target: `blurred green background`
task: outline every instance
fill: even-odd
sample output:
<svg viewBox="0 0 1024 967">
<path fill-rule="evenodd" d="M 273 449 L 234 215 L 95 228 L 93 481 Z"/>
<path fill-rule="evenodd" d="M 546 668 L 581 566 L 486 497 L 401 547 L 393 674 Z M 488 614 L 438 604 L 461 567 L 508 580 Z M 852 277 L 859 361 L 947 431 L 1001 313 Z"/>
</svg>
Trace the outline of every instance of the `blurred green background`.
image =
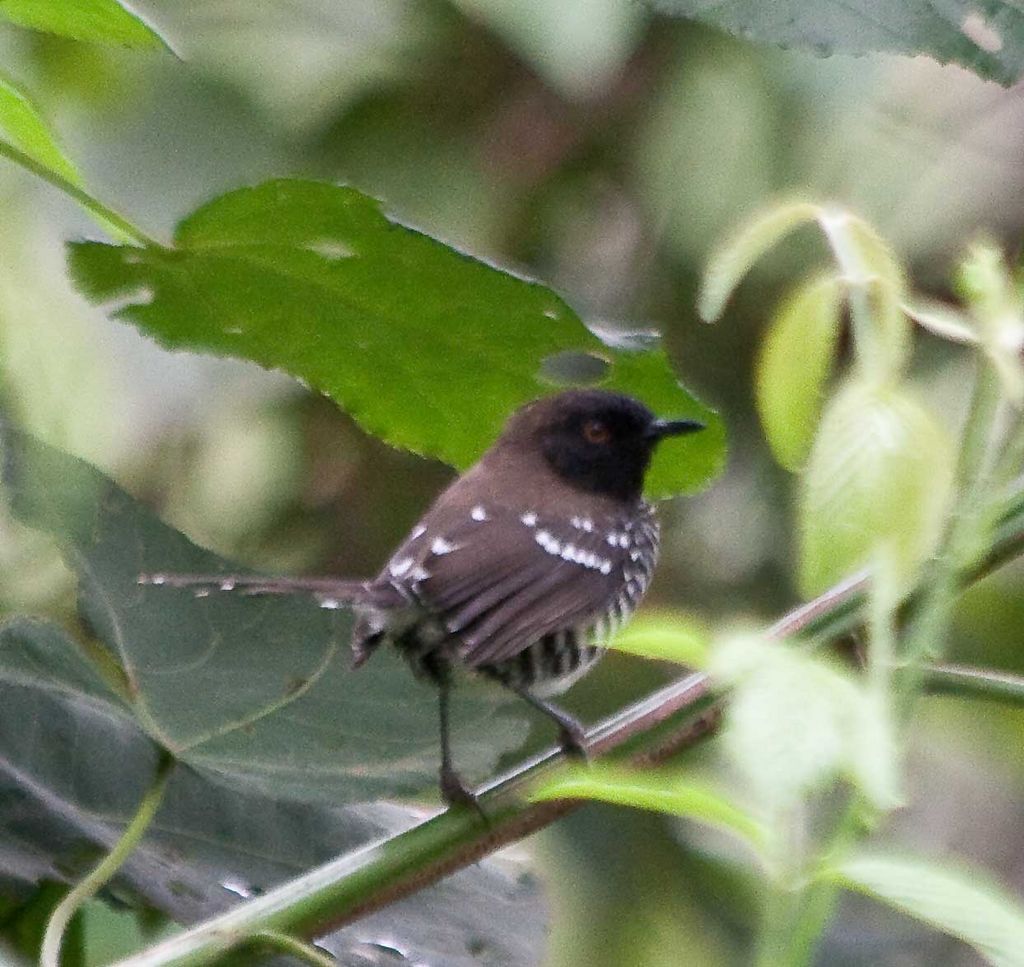
<svg viewBox="0 0 1024 967">
<path fill-rule="evenodd" d="M 168 238 L 176 220 L 214 194 L 276 174 L 344 181 L 381 198 L 392 214 L 473 253 L 529 273 L 558 288 L 585 318 L 659 326 L 684 382 L 725 414 L 732 442 L 728 471 L 704 495 L 665 504 L 663 558 L 649 605 L 680 608 L 718 625 L 773 616 L 793 603 L 792 478 L 771 462 L 752 409 L 752 360 L 762 325 L 783 286 L 817 257 L 813 241 L 790 243 L 744 286 L 725 320 L 711 328 L 695 318 L 695 285 L 709 247 L 746 215 L 776 196 L 798 193 L 841 201 L 874 222 L 911 266 L 916 284 L 941 296 L 956 256 L 980 229 L 1015 247 L 1024 218 L 1024 105 L 1019 88 L 1006 89 L 921 58 L 814 56 L 759 47 L 616 0 L 205 0 L 136 1 L 181 56 L 127 53 L 3 27 L 0 63 L 34 94 L 94 192 L 158 238 Z M 0 169 L 0 355 L 5 403 L 37 434 L 95 462 L 201 544 L 267 571 L 372 574 L 450 474 L 447 468 L 395 451 L 360 432 L 346 416 L 290 379 L 243 363 L 169 353 L 84 304 L 65 279 L 62 243 L 98 231 L 66 199 L 11 165 Z M 707 833 L 663 818 L 592 806 L 528 844 L 542 866 L 553 906 L 550 967 L 741 963 L 755 903 L 731 853 Z M 957 853 L 989 867 L 1019 890 L 1024 887 L 1024 720 L 1018 713 L 930 698 L 918 724 L 909 764 L 912 806 L 898 816 L 893 838 L 935 856 Z M 863 900 L 844 905 L 819 961 L 829 965 L 968 965 L 975 955 Z M 1018 565 L 969 592 L 959 610 L 955 657 L 1024 672 L 1024 572 Z M 0 606 L 71 616 L 70 580 L 47 543 L 5 517 L 0 518 Z M 650 663 L 615 655 L 569 696 L 568 704 L 587 717 L 666 673 Z M 953 349 L 919 338 L 917 375 L 924 393 L 955 428 L 963 412 L 964 361 Z M 125 920 L 97 913 L 88 928 L 98 963 L 124 940 Z M 690 761 L 715 758 L 713 741 Z"/>
</svg>

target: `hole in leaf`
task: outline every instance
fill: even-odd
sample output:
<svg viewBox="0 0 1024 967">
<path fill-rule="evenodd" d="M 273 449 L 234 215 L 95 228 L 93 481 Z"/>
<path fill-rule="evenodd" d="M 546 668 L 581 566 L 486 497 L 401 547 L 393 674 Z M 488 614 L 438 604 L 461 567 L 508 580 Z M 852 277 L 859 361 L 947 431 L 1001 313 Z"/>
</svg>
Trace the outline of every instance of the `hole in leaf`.
<svg viewBox="0 0 1024 967">
<path fill-rule="evenodd" d="M 570 350 L 557 353 L 547 357 L 541 363 L 539 377 L 542 381 L 558 385 L 590 385 L 598 383 L 606 377 L 610 364 L 610 360 L 592 353 Z"/>
</svg>

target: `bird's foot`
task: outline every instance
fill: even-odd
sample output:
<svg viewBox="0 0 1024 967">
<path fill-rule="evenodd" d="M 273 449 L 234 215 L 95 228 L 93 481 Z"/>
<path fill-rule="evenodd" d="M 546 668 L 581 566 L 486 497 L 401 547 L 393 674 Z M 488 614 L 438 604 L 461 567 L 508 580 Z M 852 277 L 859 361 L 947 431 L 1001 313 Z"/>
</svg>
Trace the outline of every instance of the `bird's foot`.
<svg viewBox="0 0 1024 967">
<path fill-rule="evenodd" d="M 444 767 L 441 769 L 439 785 L 442 798 L 449 807 L 456 807 L 461 806 L 468 807 L 475 811 L 485 823 L 489 822 L 481 806 L 479 799 L 473 791 L 468 788 L 460 776 L 452 768 Z"/>
</svg>

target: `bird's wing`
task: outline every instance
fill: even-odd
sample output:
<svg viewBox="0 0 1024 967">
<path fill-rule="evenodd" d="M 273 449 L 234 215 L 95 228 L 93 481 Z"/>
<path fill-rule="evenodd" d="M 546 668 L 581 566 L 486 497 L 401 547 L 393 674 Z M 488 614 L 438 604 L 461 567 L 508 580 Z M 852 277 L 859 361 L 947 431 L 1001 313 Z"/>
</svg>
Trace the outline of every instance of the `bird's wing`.
<svg viewBox="0 0 1024 967">
<path fill-rule="evenodd" d="M 643 551 L 658 540 L 653 520 L 635 528 L 577 518 L 558 522 L 503 509 L 489 510 L 475 518 L 429 520 L 421 534 L 414 531 L 380 575 L 441 618 L 449 631 L 460 642 L 463 659 L 472 667 L 507 659 L 546 635 L 571 628 L 604 615 L 627 590 L 636 598 L 647 588 L 654 556 Z"/>
</svg>

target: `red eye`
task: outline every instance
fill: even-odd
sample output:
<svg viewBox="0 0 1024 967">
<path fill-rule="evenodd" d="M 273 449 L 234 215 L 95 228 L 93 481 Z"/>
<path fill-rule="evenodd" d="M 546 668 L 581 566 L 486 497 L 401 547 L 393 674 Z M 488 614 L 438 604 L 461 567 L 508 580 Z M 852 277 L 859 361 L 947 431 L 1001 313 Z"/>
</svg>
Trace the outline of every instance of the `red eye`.
<svg viewBox="0 0 1024 967">
<path fill-rule="evenodd" d="M 605 423 L 599 420 L 589 420 L 583 425 L 582 432 L 583 437 L 588 443 L 595 444 L 605 444 L 611 439 L 611 432 Z"/>
</svg>

